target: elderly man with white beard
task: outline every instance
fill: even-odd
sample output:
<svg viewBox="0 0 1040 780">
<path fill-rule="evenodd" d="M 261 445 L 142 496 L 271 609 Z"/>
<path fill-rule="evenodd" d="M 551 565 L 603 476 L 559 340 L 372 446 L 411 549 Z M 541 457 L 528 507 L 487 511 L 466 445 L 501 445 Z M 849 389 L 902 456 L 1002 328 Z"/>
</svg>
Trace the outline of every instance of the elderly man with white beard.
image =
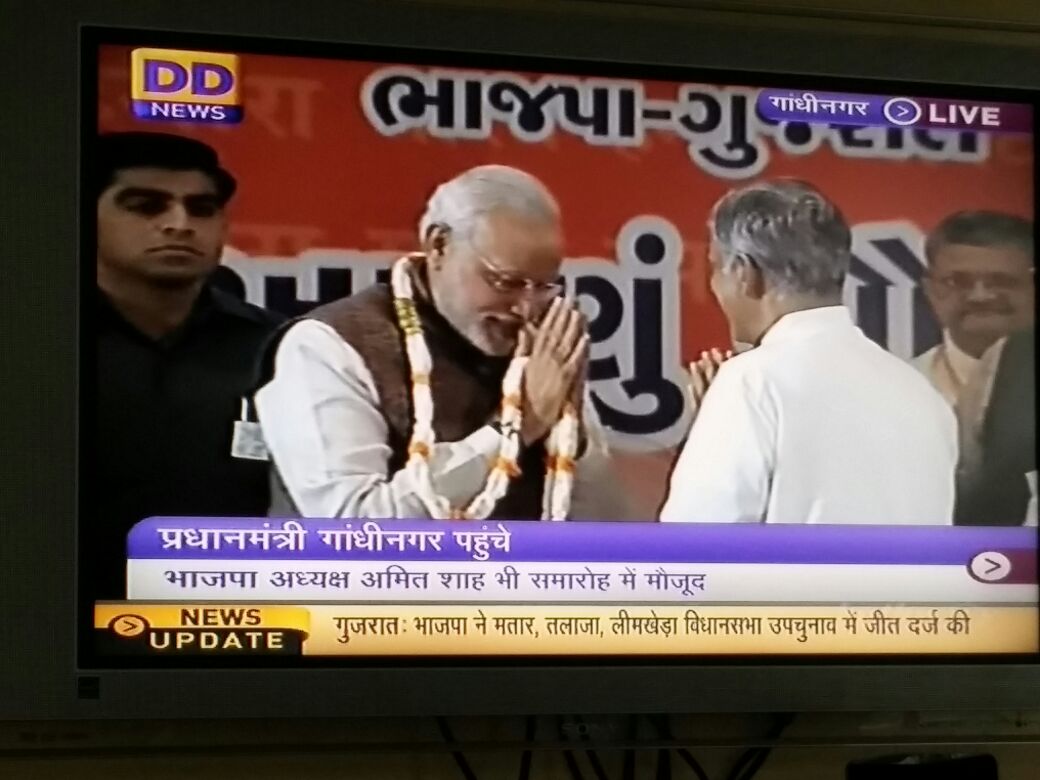
<svg viewBox="0 0 1040 780">
<path fill-rule="evenodd" d="M 276 349 L 272 379 L 255 394 L 258 415 L 273 464 L 273 515 L 319 517 L 473 519 L 617 519 L 626 516 L 603 433 L 585 385 L 589 343 L 585 320 L 573 303 L 559 296 L 563 242 L 559 207 L 549 191 L 535 177 L 506 166 L 481 166 L 464 172 L 435 190 L 418 225 L 421 251 L 403 257 L 393 265 L 391 285 L 381 284 L 316 309 L 286 330 Z"/>
</svg>

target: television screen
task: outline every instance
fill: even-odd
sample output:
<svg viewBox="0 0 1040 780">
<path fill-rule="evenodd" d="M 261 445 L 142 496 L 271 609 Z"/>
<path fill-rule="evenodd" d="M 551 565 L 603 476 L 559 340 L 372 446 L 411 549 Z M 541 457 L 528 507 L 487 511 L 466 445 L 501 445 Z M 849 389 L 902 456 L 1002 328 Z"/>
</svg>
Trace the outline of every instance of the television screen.
<svg viewBox="0 0 1040 780">
<path fill-rule="evenodd" d="M 100 44 L 85 84 L 83 257 L 96 256 L 96 286 L 83 277 L 80 562 L 82 667 L 429 662 L 506 656 L 526 662 L 737 659 L 1022 659 L 1040 652 L 1035 437 L 1033 104 L 1020 94 L 842 81 L 364 49 L 330 50 L 272 41 L 171 47 L 142 32 L 138 41 Z"/>
</svg>

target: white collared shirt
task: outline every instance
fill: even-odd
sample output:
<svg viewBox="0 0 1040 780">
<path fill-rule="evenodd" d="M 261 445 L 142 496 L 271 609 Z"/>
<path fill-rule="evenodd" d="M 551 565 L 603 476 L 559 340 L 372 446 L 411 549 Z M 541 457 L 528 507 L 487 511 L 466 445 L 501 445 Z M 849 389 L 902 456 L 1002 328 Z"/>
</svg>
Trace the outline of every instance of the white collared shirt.
<svg viewBox="0 0 1040 780">
<path fill-rule="evenodd" d="M 416 491 L 411 475 L 403 470 L 388 474 L 391 453 L 387 424 L 380 411 L 376 383 L 360 355 L 329 326 L 315 320 L 304 320 L 288 328 L 276 352 L 274 378 L 255 395 L 256 409 L 269 453 L 293 502 L 303 517 L 396 518 L 421 518 L 429 516 Z M 495 429 L 486 425 L 460 441 L 436 443 L 431 454 L 430 468 L 435 489 L 455 506 L 464 505 L 482 489 L 503 439 Z M 613 475 L 605 435 L 587 394 L 583 417 L 588 445 L 576 471 L 571 516 L 575 519 L 626 519 L 626 506 Z"/>
<path fill-rule="evenodd" d="M 756 522 L 834 524 L 902 524 L 943 525 L 952 523 L 957 445 L 956 424 L 952 410 L 918 372 L 865 337 L 842 306 L 831 306 L 784 315 L 766 334 L 758 347 L 724 362 L 707 392 L 673 472 L 669 494 L 660 519 L 669 522 Z"/>
<path fill-rule="evenodd" d="M 951 406 L 955 407 L 964 386 L 973 378 L 981 360 L 968 354 L 955 344 L 948 331 L 944 331 L 942 343 L 912 359 L 912 365 L 924 374 Z"/>
</svg>

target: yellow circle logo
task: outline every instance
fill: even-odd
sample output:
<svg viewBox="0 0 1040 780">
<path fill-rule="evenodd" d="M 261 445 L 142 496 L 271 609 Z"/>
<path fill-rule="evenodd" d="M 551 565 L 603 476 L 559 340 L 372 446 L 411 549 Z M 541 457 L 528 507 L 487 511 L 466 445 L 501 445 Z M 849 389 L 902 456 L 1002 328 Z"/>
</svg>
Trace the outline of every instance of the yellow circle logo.
<svg viewBox="0 0 1040 780">
<path fill-rule="evenodd" d="M 128 614 L 126 615 L 121 615 L 112 620 L 110 624 L 111 630 L 119 636 L 127 638 L 137 637 L 147 629 L 148 625 L 147 621 L 143 617 L 136 615 Z"/>
</svg>

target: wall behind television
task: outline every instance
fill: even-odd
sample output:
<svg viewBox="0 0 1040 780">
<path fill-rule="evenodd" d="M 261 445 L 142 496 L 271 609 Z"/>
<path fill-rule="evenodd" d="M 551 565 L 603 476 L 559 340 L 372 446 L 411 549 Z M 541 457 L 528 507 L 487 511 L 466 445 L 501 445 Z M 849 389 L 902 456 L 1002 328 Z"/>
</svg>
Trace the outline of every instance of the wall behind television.
<svg viewBox="0 0 1040 780">
<path fill-rule="evenodd" d="M 270 0 L 167 3 L 159 0 L 38 3 L 3 0 L 1 32 L 5 75 L 0 190 L 3 267 L 0 302 L 4 339 L 4 380 L 0 385 L 0 440 L 5 457 L 0 494 L 0 641 L 5 660 L 0 677 L 0 717 L 82 715 L 75 704 L 73 556 L 75 501 L 77 255 L 78 31 L 81 24 L 267 36 L 719 68 L 1033 88 L 1040 88 L 1040 26 L 1022 14 L 1023 5 L 999 23 L 972 22 L 969 3 L 929 4 L 950 20 L 941 26 L 897 22 L 856 2 L 853 15 L 817 9 L 807 14 L 725 11 L 726 4 L 671 1 L 642 5 L 619 2 L 407 2 L 400 0 L 355 0 L 327 5 L 315 0 Z M 994 14 L 993 3 L 975 5 Z"/>
</svg>

